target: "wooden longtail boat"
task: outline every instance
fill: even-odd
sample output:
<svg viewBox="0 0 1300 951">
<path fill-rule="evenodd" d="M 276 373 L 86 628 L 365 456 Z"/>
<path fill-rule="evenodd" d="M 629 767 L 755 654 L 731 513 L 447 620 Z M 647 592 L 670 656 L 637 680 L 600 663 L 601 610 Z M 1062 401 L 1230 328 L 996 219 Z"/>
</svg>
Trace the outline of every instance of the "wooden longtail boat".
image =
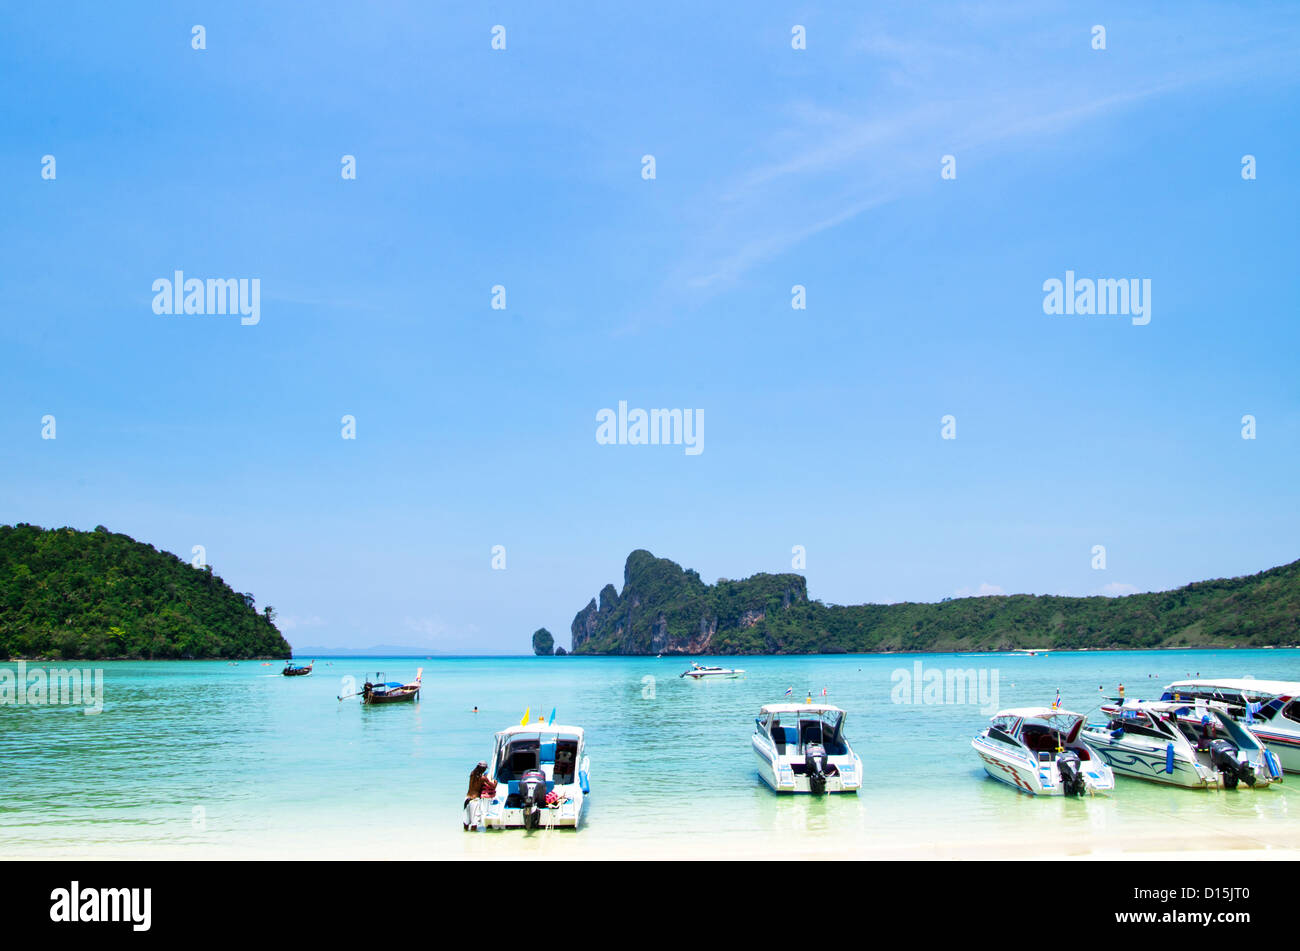
<svg viewBox="0 0 1300 951">
<path fill-rule="evenodd" d="M 362 702 L 367 705 L 387 703 L 410 702 L 417 700 L 420 694 L 423 668 L 419 668 L 415 682 L 404 684 L 396 682 L 384 682 L 382 673 L 377 673 L 374 681 L 366 680 L 361 692 Z"/>
<path fill-rule="evenodd" d="M 304 666 L 296 666 L 287 660 L 285 667 L 281 673 L 285 676 L 303 676 L 310 675 L 314 666 L 314 659 L 311 664 Z"/>
</svg>

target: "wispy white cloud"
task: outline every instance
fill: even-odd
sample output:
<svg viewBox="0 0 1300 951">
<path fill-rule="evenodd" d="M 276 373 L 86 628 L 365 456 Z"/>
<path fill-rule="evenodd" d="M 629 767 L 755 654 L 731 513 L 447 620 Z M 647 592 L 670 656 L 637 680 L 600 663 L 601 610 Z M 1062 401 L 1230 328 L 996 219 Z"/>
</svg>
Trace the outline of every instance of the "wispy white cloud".
<svg viewBox="0 0 1300 951">
<path fill-rule="evenodd" d="M 973 597 L 981 597 L 1007 594 L 1001 586 L 991 584 L 983 581 L 977 588 L 963 587 L 955 590 L 953 596 L 958 598 Z"/>
<path fill-rule="evenodd" d="M 1098 589 L 1096 593 L 1109 597 L 1118 597 L 1138 593 L 1140 589 L 1136 586 L 1128 583 L 1113 582 L 1105 585 Z"/>
<path fill-rule="evenodd" d="M 281 616 L 277 615 L 275 619 L 276 626 L 283 631 L 288 631 L 320 627 L 325 624 L 324 619 L 316 615 L 308 616 L 299 616 L 295 615 Z"/>
<path fill-rule="evenodd" d="M 938 187 L 941 155 L 957 154 L 959 172 L 1008 151 L 1059 148 L 1061 135 L 1193 85 L 1257 75 L 1268 68 L 1297 72 L 1287 36 L 1271 36 L 1246 46 L 1240 36 L 1195 36 L 1176 46 L 1154 46 L 1145 58 L 1079 54 L 1072 47 L 1089 42 L 1086 27 L 1077 35 L 1059 30 L 1043 33 L 1044 46 L 988 38 L 966 45 L 868 29 L 856 45 L 861 73 L 874 77 L 836 101 L 861 102 L 860 107 L 827 108 L 807 95 L 781 108 L 773 118 L 767 140 L 748 152 L 767 156 L 744 168 L 732 168 L 695 204 L 699 225 L 680 268 L 686 286 L 698 289 L 722 286 L 822 233 L 844 225 L 889 202 Z"/>
<path fill-rule="evenodd" d="M 419 634 L 430 640 L 437 640 L 446 636 L 450 631 L 449 627 L 440 619 L 432 617 L 422 617 L 418 618 L 406 617 L 403 621 L 403 625 L 406 630 Z"/>
</svg>

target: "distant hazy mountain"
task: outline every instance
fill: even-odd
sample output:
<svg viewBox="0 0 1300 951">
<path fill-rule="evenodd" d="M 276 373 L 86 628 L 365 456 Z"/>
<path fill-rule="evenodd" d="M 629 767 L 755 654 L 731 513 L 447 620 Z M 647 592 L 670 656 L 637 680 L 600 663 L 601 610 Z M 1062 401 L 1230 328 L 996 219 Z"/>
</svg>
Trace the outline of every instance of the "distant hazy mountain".
<svg viewBox="0 0 1300 951">
<path fill-rule="evenodd" d="M 1244 577 L 1198 582 L 1170 591 L 1114 597 L 1079 597 L 1000 595 L 952 599 L 936 603 L 836 606 L 808 600 L 805 578 L 796 574 L 760 574 L 738 581 L 722 579 L 712 586 L 703 582 L 698 573 L 639 549 L 627 556 L 622 593 L 609 584 L 575 617 L 571 630 L 574 653 L 646 654 L 650 653 L 725 654 L 1004 650 L 1022 647 L 1073 648 L 1248 647 L 1288 645 L 1300 642 L 1300 561 Z"/>
<path fill-rule="evenodd" d="M 315 656 L 324 657 L 406 657 L 415 658 L 437 656 L 460 656 L 459 652 L 442 651 L 420 646 L 382 644 L 361 648 L 354 648 L 319 646 L 306 646 L 294 648 L 294 653 L 299 657 Z"/>
</svg>

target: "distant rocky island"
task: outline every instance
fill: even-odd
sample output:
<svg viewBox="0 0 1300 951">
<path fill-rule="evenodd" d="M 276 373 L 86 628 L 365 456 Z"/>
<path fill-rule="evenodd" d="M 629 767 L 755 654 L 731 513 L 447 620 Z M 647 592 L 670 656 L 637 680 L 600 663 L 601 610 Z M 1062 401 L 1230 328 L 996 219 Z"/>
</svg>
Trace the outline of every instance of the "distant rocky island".
<svg viewBox="0 0 1300 951">
<path fill-rule="evenodd" d="M 1112 597 L 1000 595 L 950 599 L 937 603 L 830 605 L 808 598 L 805 579 L 797 574 L 758 574 L 743 580 L 722 579 L 710 586 L 697 573 L 642 549 L 628 555 L 621 594 L 610 583 L 574 619 L 571 629 L 573 654 L 769 654 L 802 653 L 996 651 L 1021 648 L 1090 649 L 1213 648 L 1284 646 L 1300 642 L 1300 561 L 1244 577 L 1196 582 L 1171 591 Z"/>
<path fill-rule="evenodd" d="M 0 659 L 200 659 L 289 658 L 292 650 L 274 625 L 274 608 L 257 612 L 252 594 L 234 592 L 209 566 L 198 568 L 172 554 L 99 526 L 93 532 L 20 524 L 0 527 Z"/>
</svg>

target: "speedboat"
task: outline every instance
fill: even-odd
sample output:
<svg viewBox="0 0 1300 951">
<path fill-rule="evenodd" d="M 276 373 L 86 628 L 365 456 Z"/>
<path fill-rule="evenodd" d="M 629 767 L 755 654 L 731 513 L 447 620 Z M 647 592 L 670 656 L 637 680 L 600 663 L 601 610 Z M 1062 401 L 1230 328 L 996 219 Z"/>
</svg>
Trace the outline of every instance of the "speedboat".
<svg viewBox="0 0 1300 951">
<path fill-rule="evenodd" d="M 311 674 L 314 666 L 314 660 L 311 664 L 303 666 L 295 665 L 290 661 L 286 661 L 285 667 L 282 671 L 283 676 L 306 676 Z"/>
<path fill-rule="evenodd" d="M 724 668 L 719 666 L 702 666 L 693 662 L 690 669 L 679 676 L 697 681 L 707 679 L 734 679 L 743 676 L 745 671 L 741 669 Z"/>
<path fill-rule="evenodd" d="M 863 782 L 862 760 L 853 750 L 843 732 L 846 713 L 835 706 L 807 703 L 780 703 L 762 706 L 751 741 L 760 777 L 777 793 L 827 793 L 858 792 Z"/>
<path fill-rule="evenodd" d="M 487 828 L 518 828 L 529 829 L 563 827 L 578 828 L 582 820 L 589 792 L 589 759 L 585 750 L 585 737 L 583 728 L 539 721 L 534 723 L 516 724 L 496 734 L 493 753 L 486 774 L 492 797 L 466 803 L 466 827 L 482 824 Z"/>
<path fill-rule="evenodd" d="M 1234 720 L 1246 727 L 1276 755 L 1283 770 L 1289 772 L 1300 772 L 1300 682 L 1245 679 L 1189 680 L 1173 683 L 1166 688 L 1162 699 L 1168 701 L 1199 699 L 1224 703 Z"/>
<path fill-rule="evenodd" d="M 1075 796 L 1112 793 L 1115 785 L 1112 769 L 1080 737 L 1084 715 L 1053 707 L 1028 707 L 1003 710 L 992 718 L 989 726 L 972 740 L 972 747 L 980 757 L 989 776 L 1030 795 L 1053 796 Z"/>
<path fill-rule="evenodd" d="M 1236 789 L 1241 782 L 1252 788 L 1264 788 L 1282 777 L 1281 765 L 1256 737 L 1233 720 L 1222 704 L 1205 701 L 1144 701 L 1135 699 L 1105 703 L 1099 710 L 1110 718 L 1107 724 L 1088 724 L 1083 730 L 1083 739 L 1119 774 L 1182 787 Z"/>
</svg>

